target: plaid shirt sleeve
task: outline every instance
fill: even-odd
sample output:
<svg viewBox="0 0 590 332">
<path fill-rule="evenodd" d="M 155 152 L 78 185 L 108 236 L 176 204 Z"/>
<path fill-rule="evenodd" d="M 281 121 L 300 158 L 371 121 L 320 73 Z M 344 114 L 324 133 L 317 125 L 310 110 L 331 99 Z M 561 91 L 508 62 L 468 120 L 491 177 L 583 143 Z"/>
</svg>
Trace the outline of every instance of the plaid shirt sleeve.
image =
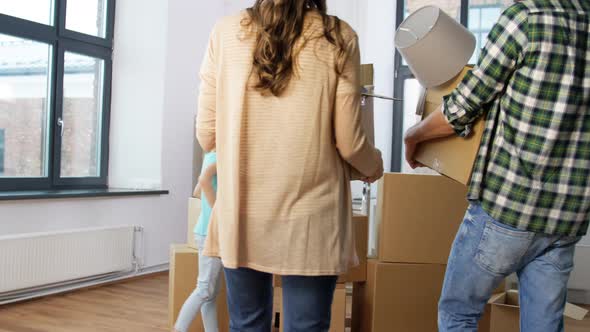
<svg viewBox="0 0 590 332">
<path fill-rule="evenodd" d="M 488 40 L 480 55 L 477 66 L 474 70 L 468 73 L 460 84 L 451 95 L 445 97 L 443 105 L 443 112 L 449 124 L 453 127 L 457 134 L 463 137 L 468 136 L 471 130 L 471 124 L 483 114 L 484 106 L 495 100 L 504 90 L 514 71 L 522 61 L 528 40 L 527 33 L 527 22 L 528 10 L 524 5 L 517 3 L 504 11 L 499 20 L 488 35 Z"/>
</svg>

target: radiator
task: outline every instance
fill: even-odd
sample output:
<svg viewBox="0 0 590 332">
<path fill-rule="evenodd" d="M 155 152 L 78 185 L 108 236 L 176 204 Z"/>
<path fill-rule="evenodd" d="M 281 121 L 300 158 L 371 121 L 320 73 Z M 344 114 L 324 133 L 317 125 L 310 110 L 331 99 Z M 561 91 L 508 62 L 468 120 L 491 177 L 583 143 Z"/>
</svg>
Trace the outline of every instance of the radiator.
<svg viewBox="0 0 590 332">
<path fill-rule="evenodd" d="M 140 227 L 130 226 L 121 227 L 84 229 L 50 233 L 41 233 L 5 236 L 0 236 L 0 301 L 15 297 L 23 293 L 94 278 L 103 278 L 107 275 L 133 271 L 139 267 L 140 261 L 139 249 L 143 231 Z"/>
</svg>

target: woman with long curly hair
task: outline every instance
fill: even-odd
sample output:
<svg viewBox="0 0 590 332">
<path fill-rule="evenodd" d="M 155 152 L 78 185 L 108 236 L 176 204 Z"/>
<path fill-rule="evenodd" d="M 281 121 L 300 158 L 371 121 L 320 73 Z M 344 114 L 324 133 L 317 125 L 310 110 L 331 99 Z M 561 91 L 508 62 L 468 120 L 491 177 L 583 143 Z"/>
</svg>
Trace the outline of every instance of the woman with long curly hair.
<svg viewBox="0 0 590 332">
<path fill-rule="evenodd" d="M 214 27 L 202 67 L 197 136 L 204 151 L 217 150 L 218 193 L 205 246 L 205 255 L 221 257 L 224 267 L 232 331 L 270 331 L 273 297 L 272 274 L 282 276 L 285 331 L 328 331 L 330 323 L 330 310 L 337 277 L 358 262 L 353 241 L 350 181 L 353 176 L 372 183 L 382 176 L 383 164 L 380 152 L 369 142 L 361 126 L 360 101 L 360 56 L 357 36 L 350 26 L 336 17 L 327 15 L 326 0 L 257 0 L 253 6 L 239 14 L 221 19 Z"/>
</svg>

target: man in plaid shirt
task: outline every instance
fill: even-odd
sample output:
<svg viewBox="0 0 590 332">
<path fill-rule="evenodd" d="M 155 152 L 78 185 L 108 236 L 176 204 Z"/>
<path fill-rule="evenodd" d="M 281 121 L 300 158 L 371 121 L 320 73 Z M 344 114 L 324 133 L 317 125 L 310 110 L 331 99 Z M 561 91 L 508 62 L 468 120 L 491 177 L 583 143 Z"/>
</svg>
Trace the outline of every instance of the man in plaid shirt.
<svg viewBox="0 0 590 332">
<path fill-rule="evenodd" d="M 525 0 L 516 3 L 505 11 L 490 33 L 476 67 L 444 102 L 441 110 L 409 130 L 406 136 L 406 158 L 412 167 L 420 166 L 414 159 L 415 145 L 428 140 L 455 134 L 467 136 L 473 122 L 487 112 L 486 127 L 470 184 L 469 197 L 471 204 L 453 245 L 439 307 L 439 331 L 477 331 L 477 322 L 490 295 L 505 277 L 516 271 L 520 281 L 521 332 L 563 331 L 563 316 L 569 276 L 572 270 L 575 245 L 587 231 L 590 218 L 590 27 L 590 0 Z"/>
</svg>

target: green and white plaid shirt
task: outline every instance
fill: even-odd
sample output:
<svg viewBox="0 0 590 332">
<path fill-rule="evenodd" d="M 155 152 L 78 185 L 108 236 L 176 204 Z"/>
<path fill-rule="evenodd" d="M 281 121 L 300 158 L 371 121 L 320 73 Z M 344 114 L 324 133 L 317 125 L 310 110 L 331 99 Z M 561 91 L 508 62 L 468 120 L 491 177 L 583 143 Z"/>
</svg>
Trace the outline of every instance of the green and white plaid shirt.
<svg viewBox="0 0 590 332">
<path fill-rule="evenodd" d="M 468 135 L 472 123 L 487 111 L 486 127 L 470 184 L 469 199 L 480 201 L 484 209 L 496 220 L 519 229 L 552 235 L 579 236 L 586 234 L 590 218 L 590 33 L 590 0 L 526 0 L 515 4 L 506 10 L 490 33 L 477 65 L 452 94 L 446 97 L 443 110 L 449 122 L 461 136 Z"/>
</svg>

